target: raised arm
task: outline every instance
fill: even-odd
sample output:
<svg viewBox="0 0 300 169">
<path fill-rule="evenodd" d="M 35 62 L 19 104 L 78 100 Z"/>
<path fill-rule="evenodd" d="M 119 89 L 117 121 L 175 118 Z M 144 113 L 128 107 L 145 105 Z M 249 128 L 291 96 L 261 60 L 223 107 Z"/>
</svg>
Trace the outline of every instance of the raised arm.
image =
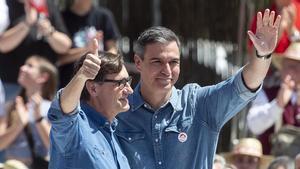
<svg viewBox="0 0 300 169">
<path fill-rule="evenodd" d="M 25 20 L 20 22 L 13 27 L 12 27 L 4 32 L 3 33 L 0 37 L 0 51 L 4 53 L 9 52 L 13 50 L 18 46 L 20 45 L 20 44 L 28 34 L 32 26 L 36 23 L 37 19 L 37 11 L 29 5 L 28 0 L 24 1 L 24 6 L 26 15 L 26 19 Z"/>
<path fill-rule="evenodd" d="M 71 41 L 69 37 L 65 34 L 55 29 L 52 25 L 49 19 L 45 18 L 41 19 L 39 19 L 37 23 L 38 30 L 47 40 L 47 41 L 51 47 L 56 53 L 63 54 L 67 52 L 70 49 L 71 45 Z"/>
<path fill-rule="evenodd" d="M 249 63 L 244 67 L 243 74 L 244 81 L 247 87 L 252 90 L 256 90 L 261 84 L 266 75 L 270 65 L 271 61 L 267 56 L 272 54 L 277 44 L 279 27 L 281 19 L 280 15 L 277 16 L 274 23 L 275 11 L 270 12 L 270 10 L 266 9 L 263 17 L 261 12 L 257 12 L 257 25 L 256 34 L 248 30 L 249 39 L 250 38 L 253 44 L 256 49 L 257 56 L 251 57 Z"/>
<path fill-rule="evenodd" d="M 93 44 L 93 52 L 87 55 L 85 60 L 84 60 L 83 64 L 79 70 L 75 75 L 70 82 L 63 90 L 61 94 L 60 103 L 63 112 L 67 114 L 72 112 L 76 107 L 80 99 L 80 96 L 84 87 L 86 81 L 90 79 L 94 79 L 98 73 L 100 69 L 101 60 L 99 59 L 98 54 L 98 43 L 96 39 L 94 39 Z"/>
</svg>

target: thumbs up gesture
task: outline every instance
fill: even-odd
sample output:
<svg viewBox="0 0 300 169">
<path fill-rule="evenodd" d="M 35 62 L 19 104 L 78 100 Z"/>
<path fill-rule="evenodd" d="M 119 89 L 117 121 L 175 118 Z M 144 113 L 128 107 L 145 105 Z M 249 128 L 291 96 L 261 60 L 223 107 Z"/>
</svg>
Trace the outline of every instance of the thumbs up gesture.
<svg viewBox="0 0 300 169">
<path fill-rule="evenodd" d="M 83 65 L 81 66 L 80 70 L 81 76 L 82 74 L 85 79 L 85 80 L 94 79 L 98 73 L 100 69 L 101 61 L 98 54 L 98 41 L 95 39 L 94 38 L 91 47 L 91 53 L 87 54 L 87 55 L 84 61 L 83 60 Z"/>
</svg>

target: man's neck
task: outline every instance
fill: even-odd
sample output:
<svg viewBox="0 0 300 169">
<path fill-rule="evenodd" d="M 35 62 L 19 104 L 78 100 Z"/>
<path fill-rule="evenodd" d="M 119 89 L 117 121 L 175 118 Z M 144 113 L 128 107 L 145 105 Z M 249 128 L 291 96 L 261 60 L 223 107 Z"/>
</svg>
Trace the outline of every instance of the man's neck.
<svg viewBox="0 0 300 169">
<path fill-rule="evenodd" d="M 141 94 L 144 100 L 155 110 L 159 109 L 162 106 L 169 100 L 171 96 L 172 90 L 165 92 L 163 92 L 159 93 L 152 90 L 148 90 L 141 87 Z"/>
<path fill-rule="evenodd" d="M 92 107 L 99 113 L 104 117 L 111 123 L 112 123 L 112 122 L 117 114 L 118 113 L 116 113 L 112 111 L 107 111 L 109 110 L 105 109 L 105 106 L 103 106 L 96 101 L 91 99 L 90 100 L 86 102 Z"/>
</svg>

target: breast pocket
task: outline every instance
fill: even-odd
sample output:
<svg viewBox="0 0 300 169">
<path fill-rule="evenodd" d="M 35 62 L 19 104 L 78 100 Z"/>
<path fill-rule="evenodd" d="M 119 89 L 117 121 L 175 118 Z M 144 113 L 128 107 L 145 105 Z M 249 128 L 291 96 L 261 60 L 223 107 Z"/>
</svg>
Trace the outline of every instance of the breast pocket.
<svg viewBox="0 0 300 169">
<path fill-rule="evenodd" d="M 165 132 L 172 132 L 177 133 L 184 132 L 188 132 L 188 131 L 192 125 L 192 118 L 178 118 L 174 119 L 165 129 Z"/>
<path fill-rule="evenodd" d="M 122 132 L 118 131 L 120 132 L 116 132 L 116 135 L 123 140 L 127 141 L 129 143 L 133 143 L 139 140 L 141 140 L 145 139 L 145 133 L 142 131 L 134 131 L 126 132 Z"/>
</svg>

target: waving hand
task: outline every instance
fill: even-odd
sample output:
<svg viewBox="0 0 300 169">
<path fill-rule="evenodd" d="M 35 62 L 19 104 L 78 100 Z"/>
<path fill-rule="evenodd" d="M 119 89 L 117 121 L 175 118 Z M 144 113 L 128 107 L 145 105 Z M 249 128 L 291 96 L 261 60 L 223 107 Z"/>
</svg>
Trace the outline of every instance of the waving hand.
<svg viewBox="0 0 300 169">
<path fill-rule="evenodd" d="M 257 25 L 256 34 L 252 33 L 254 32 L 248 31 L 248 33 L 249 37 L 254 45 L 257 51 L 258 55 L 263 56 L 265 56 L 271 54 L 274 50 L 277 44 L 279 27 L 280 26 L 281 16 L 279 15 L 275 18 L 275 12 L 268 9 L 266 9 L 263 16 L 261 12 L 257 12 Z M 275 23 L 274 20 L 274 18 L 275 19 Z"/>
</svg>

